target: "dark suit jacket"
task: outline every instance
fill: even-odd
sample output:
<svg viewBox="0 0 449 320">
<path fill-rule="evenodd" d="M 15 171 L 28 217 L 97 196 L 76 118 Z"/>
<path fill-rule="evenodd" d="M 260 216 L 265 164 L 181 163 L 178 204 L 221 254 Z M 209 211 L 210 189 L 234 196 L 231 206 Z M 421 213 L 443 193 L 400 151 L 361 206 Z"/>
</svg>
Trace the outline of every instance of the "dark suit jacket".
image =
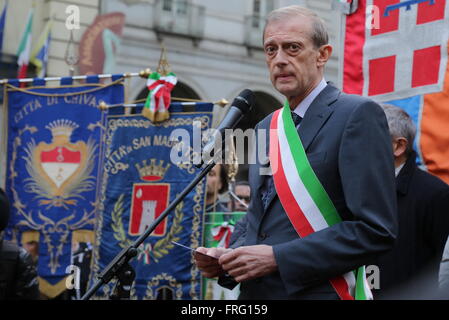
<svg viewBox="0 0 449 320">
<path fill-rule="evenodd" d="M 0 232 L 6 228 L 8 224 L 10 212 L 9 211 L 9 202 L 4 192 L 0 187 Z"/>
<path fill-rule="evenodd" d="M 374 291 L 375 297 L 383 299 L 427 299 L 438 298 L 438 279 L 439 267 L 444 247 L 449 231 L 449 186 L 438 178 L 418 168 L 416 164 L 416 157 L 414 153 L 406 162 L 396 179 L 398 206 L 398 232 L 396 244 L 393 249 L 379 258 L 378 265 L 380 272 L 380 289 Z"/>
<path fill-rule="evenodd" d="M 259 175 L 259 169 L 264 166 L 258 158 L 256 165 L 250 165 L 249 178 L 251 189 L 251 200 L 246 219 L 241 222 L 247 224 L 246 230 L 239 239 L 234 239 L 234 246 L 264 244 L 272 246 L 279 271 L 264 277 L 242 283 L 240 299 L 339 299 L 329 283 L 329 279 L 353 270 L 359 266 L 371 263 L 377 255 L 390 249 L 393 245 L 396 233 L 396 205 L 394 171 L 391 140 L 385 115 L 380 107 L 372 101 L 363 97 L 344 94 L 329 84 L 312 103 L 306 113 L 298 131 L 312 167 L 342 217 L 343 222 L 300 239 L 290 222 L 276 194 L 271 199 L 266 211 L 262 208 L 261 191 L 266 176 Z M 265 141 L 269 140 L 269 129 L 272 113 L 259 123 L 255 129 L 266 129 L 265 133 L 258 131 L 257 135 L 266 134 Z"/>
</svg>

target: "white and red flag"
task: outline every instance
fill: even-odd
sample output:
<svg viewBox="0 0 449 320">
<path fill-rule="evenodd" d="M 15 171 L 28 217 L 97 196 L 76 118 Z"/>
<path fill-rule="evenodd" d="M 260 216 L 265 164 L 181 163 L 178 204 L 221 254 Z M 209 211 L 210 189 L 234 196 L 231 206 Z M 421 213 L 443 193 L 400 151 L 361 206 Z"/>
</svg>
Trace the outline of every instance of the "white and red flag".
<svg viewBox="0 0 449 320">
<path fill-rule="evenodd" d="M 367 96 L 379 102 L 387 102 L 403 108 L 412 118 L 418 128 L 414 145 L 419 157 L 418 162 L 421 166 L 449 183 L 449 141 L 449 66 L 448 61 L 449 19 L 449 0 L 355 0 L 349 1 L 341 0 L 333 2 L 342 9 L 343 15 L 342 31 L 343 39 L 340 80 L 344 92 Z"/>
<path fill-rule="evenodd" d="M 447 44 L 449 36 L 449 3 L 445 0 L 410 0 L 406 1 L 392 0 L 360 0 L 351 2 L 352 12 L 345 17 L 343 68 L 343 90 L 348 93 L 353 93 L 375 98 L 378 102 L 404 98 L 416 95 L 442 91 L 447 60 Z"/>
</svg>

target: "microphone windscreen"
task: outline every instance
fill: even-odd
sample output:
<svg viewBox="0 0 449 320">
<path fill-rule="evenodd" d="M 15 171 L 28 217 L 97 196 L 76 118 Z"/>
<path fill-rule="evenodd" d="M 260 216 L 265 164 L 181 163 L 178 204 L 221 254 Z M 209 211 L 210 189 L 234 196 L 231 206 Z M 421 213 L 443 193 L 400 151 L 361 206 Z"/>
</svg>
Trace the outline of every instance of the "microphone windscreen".
<svg viewBox="0 0 449 320">
<path fill-rule="evenodd" d="M 247 89 L 245 89 L 235 98 L 232 104 L 232 106 L 234 106 L 241 110 L 242 114 L 245 114 L 250 111 L 252 107 L 254 104 L 255 98 L 254 94 L 251 90 Z"/>
</svg>

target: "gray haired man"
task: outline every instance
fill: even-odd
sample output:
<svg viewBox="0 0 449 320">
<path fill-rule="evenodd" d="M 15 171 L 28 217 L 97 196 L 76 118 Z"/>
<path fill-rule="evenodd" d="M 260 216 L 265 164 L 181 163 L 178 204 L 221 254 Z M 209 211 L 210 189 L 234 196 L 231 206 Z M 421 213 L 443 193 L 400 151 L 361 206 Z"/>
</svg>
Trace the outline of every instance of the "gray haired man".
<svg viewBox="0 0 449 320">
<path fill-rule="evenodd" d="M 449 231 L 449 186 L 438 178 L 418 168 L 416 164 L 416 154 L 413 150 L 413 142 L 415 137 L 416 129 L 409 115 L 399 107 L 383 104 L 383 108 L 387 118 L 392 142 L 395 165 L 398 208 L 398 233 L 395 246 L 392 250 L 379 258 L 378 264 L 380 271 L 380 289 L 375 294 L 375 298 L 386 299 L 429 299 L 438 297 L 438 272 L 443 250 Z"/>
<path fill-rule="evenodd" d="M 371 100 L 353 95 L 346 95 L 324 79 L 324 68 L 332 53 L 332 47 L 329 43 L 325 23 L 313 12 L 298 5 L 276 9 L 268 15 L 262 39 L 266 62 L 273 87 L 287 99 L 285 105 L 259 122 L 256 129 L 256 141 L 261 137 L 267 146 L 273 145 L 268 155 L 270 164 L 258 162 L 249 166 L 249 178 L 251 198 L 243 231 L 231 249 L 213 248 L 197 248 L 199 252 L 219 258 L 213 259 L 203 255 L 195 254 L 195 262 L 204 277 L 220 277 L 220 284 L 229 288 L 241 282 L 240 299 L 330 299 L 354 299 L 354 284 L 356 280 L 352 271 L 370 263 L 378 256 L 392 248 L 396 234 L 394 175 L 393 161 L 387 123 L 381 108 Z M 296 187 L 308 179 L 292 160 L 297 157 L 309 160 L 299 162 L 308 166 L 308 172 L 314 172 L 316 176 L 307 189 Z M 321 196 L 313 203 L 309 190 L 319 190 Z M 271 175 L 260 175 L 267 168 L 271 169 Z M 324 221 L 332 213 L 336 220 Z M 285 124 L 289 127 L 289 134 L 285 136 Z M 256 150 L 264 145 L 256 142 Z M 277 153 L 275 145 L 280 146 Z"/>
</svg>

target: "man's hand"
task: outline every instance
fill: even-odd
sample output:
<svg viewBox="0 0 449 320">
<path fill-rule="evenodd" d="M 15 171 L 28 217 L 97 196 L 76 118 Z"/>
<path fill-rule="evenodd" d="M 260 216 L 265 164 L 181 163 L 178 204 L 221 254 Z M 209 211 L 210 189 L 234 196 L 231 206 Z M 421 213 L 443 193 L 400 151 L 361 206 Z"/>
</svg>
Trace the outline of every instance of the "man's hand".
<svg viewBox="0 0 449 320">
<path fill-rule="evenodd" d="M 267 245 L 255 245 L 253 246 L 248 246 L 240 247 L 222 255 L 219 260 L 222 269 L 234 278 L 238 282 L 242 282 L 264 276 L 277 270 L 277 264 L 275 260 L 272 247 Z"/>
<path fill-rule="evenodd" d="M 212 257 L 208 257 L 200 254 L 195 253 L 194 255 L 195 263 L 200 271 L 201 271 L 203 276 L 207 278 L 213 278 L 218 276 L 224 273 L 223 269 L 218 262 L 218 258 L 225 253 L 232 251 L 232 249 L 218 248 L 208 248 L 200 247 L 195 250 Z M 216 257 L 217 259 L 211 258 Z"/>
</svg>

